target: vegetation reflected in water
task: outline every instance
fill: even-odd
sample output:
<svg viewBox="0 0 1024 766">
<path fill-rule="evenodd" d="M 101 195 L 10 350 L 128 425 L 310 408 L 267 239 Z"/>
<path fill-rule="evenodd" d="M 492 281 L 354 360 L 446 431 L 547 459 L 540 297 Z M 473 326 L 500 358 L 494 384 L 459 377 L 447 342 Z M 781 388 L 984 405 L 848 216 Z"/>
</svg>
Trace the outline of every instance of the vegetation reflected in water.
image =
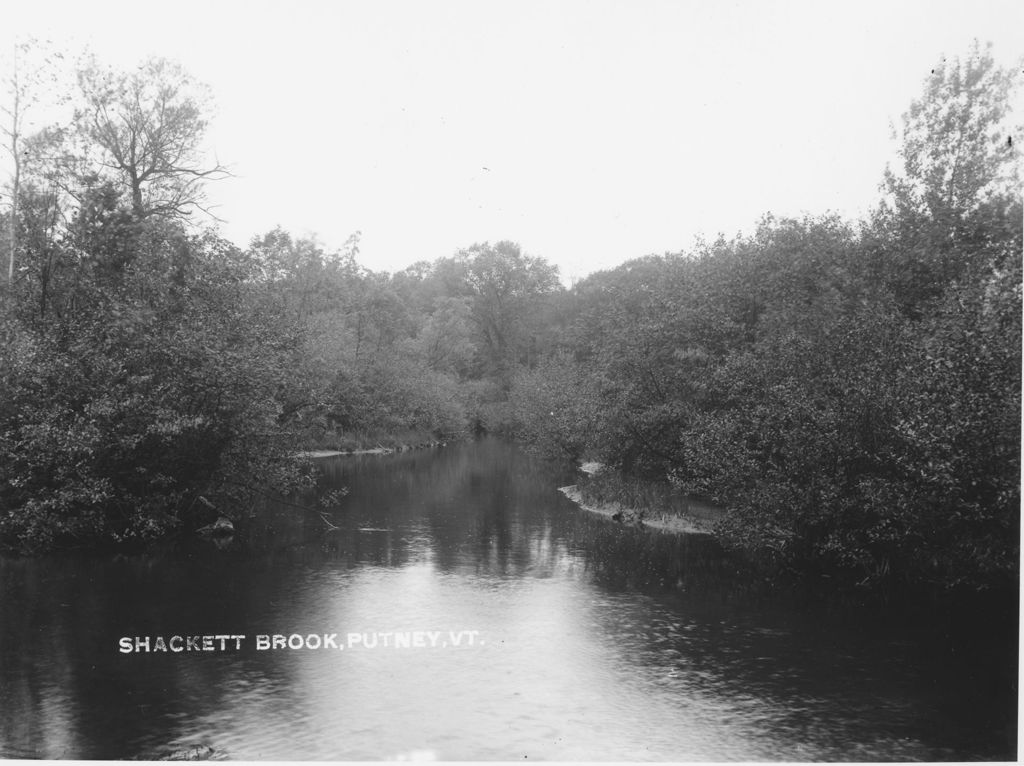
<svg viewBox="0 0 1024 766">
<path fill-rule="evenodd" d="M 233 759 L 380 759 L 419 753 L 446 759 L 999 759 L 1015 755 L 1015 637 L 1011 619 L 967 622 L 948 611 L 895 616 L 877 608 L 815 603 L 752 579 L 708 539 L 626 529 L 578 510 L 554 490 L 570 478 L 499 441 L 487 440 L 441 450 L 324 460 L 324 490 L 345 485 L 351 492 L 326 517 L 285 504 L 272 505 L 223 549 L 201 540 L 182 541 L 142 556 L 0 559 L 0 754 L 6 757 L 128 758 L 206 745 Z M 400 630 L 479 631 L 484 645 L 409 650 L 255 651 L 255 634 L 376 632 Z M 123 655 L 116 650 L 119 636 L 194 635 L 244 633 L 249 637 L 240 652 Z"/>
</svg>

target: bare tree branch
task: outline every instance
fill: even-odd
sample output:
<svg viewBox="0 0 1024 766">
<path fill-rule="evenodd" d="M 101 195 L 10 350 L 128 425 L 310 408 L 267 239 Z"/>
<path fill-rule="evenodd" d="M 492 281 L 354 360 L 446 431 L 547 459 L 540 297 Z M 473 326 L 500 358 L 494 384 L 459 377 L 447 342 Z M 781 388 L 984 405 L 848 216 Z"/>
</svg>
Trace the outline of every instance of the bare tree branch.
<svg viewBox="0 0 1024 766">
<path fill-rule="evenodd" d="M 206 90 L 177 65 L 162 59 L 151 59 L 130 74 L 120 74 L 101 69 L 94 64 L 80 71 L 79 82 L 89 107 L 90 118 L 80 117 L 76 122 L 80 135 L 107 157 L 98 164 L 116 172 L 117 180 L 129 194 L 133 212 L 140 220 L 154 215 L 186 219 L 195 209 L 208 214 L 203 182 L 231 177 L 230 170 L 218 162 L 211 166 L 204 166 L 201 143 L 207 123 L 204 117 Z"/>
</svg>

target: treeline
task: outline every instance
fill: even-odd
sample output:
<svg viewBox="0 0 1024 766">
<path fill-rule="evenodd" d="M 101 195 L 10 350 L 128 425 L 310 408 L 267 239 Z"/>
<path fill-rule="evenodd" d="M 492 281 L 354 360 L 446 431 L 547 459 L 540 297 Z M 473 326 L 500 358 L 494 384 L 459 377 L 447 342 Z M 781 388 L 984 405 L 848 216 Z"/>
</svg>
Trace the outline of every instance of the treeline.
<svg viewBox="0 0 1024 766">
<path fill-rule="evenodd" d="M 1005 129 L 1013 72 L 999 70 L 986 50 L 976 49 L 968 59 L 941 64 L 903 120 L 902 166 L 885 173 L 883 200 L 866 222 L 850 223 L 830 215 L 795 220 L 764 219 L 752 234 L 699 245 L 688 253 L 638 259 L 584 280 L 564 298 L 570 307 L 567 328 L 543 363 L 518 375 L 512 397 L 521 435 L 555 453 L 602 459 L 628 476 L 641 476 L 720 504 L 729 511 L 719 535 L 729 544 L 801 572 L 841 575 L 866 583 L 893 581 L 986 587 L 1016 582 L 1019 558 L 1022 214 L 1016 137 Z"/>
<path fill-rule="evenodd" d="M 721 540 L 779 565 L 872 583 L 891 581 L 986 587 L 1016 581 L 1019 531 L 1022 216 L 1017 138 L 1005 128 L 1014 73 L 997 68 L 988 50 L 976 48 L 968 58 L 938 65 L 901 125 L 901 165 L 885 172 L 882 201 L 864 222 L 827 215 L 797 220 L 766 218 L 750 234 L 698 244 L 688 252 L 636 259 L 564 289 L 554 267 L 511 242 L 485 243 L 387 275 L 360 267 L 358 232 L 339 251 L 275 228 L 241 249 L 192 221 L 204 204 L 203 183 L 228 171 L 199 152 L 207 108 L 203 89 L 173 64 L 155 59 L 129 74 L 83 65 L 71 94 L 78 107 L 66 122 L 24 137 L 14 107 L 6 134 L 18 161 L 2 226 L 9 270 L 0 315 L 0 539 L 20 548 L 149 540 L 223 515 L 247 514 L 259 493 L 308 485 L 311 467 L 293 456 L 303 449 L 371 447 L 483 430 L 510 433 L 555 456 L 600 459 L 620 474 L 714 501 L 727 509 Z M 23 104 L 35 85 L 31 79 L 12 83 Z"/>
<path fill-rule="evenodd" d="M 19 549 L 140 543 L 217 518 L 245 516 L 264 492 L 296 489 L 313 481 L 310 464 L 294 456 L 311 447 L 355 448 L 444 438 L 475 428 L 493 428 L 518 365 L 536 360 L 545 326 L 540 300 L 557 286 L 557 270 L 508 243 L 475 246 L 431 264 L 419 263 L 395 275 L 372 272 L 358 265 L 358 232 L 338 252 L 275 228 L 243 249 L 194 222 L 205 204 L 204 182 L 227 175 L 227 167 L 205 161 L 201 148 L 208 106 L 205 90 L 171 62 L 155 59 L 126 74 L 87 61 L 79 65 L 76 85 L 52 97 L 75 106 L 65 122 L 25 135 L 23 105 L 41 100 L 49 69 L 45 60 L 9 85 L 7 137 L 16 162 L 9 189 L 13 203 L 0 220 L 8 276 L 0 292 L 0 542 Z"/>
<path fill-rule="evenodd" d="M 389 440 L 417 441 L 417 433 L 439 437 L 473 431 L 502 430 L 508 394 L 516 368 L 538 361 L 551 296 L 558 283 L 556 268 L 525 254 L 512 242 L 476 245 L 431 263 L 420 262 L 392 275 L 365 270 L 357 264 L 358 235 L 354 235 L 342 253 L 329 253 L 310 239 L 294 239 L 280 228 L 254 241 L 245 256 L 254 263 L 263 264 L 302 338 L 300 365 L 292 370 L 295 380 L 305 382 L 287 395 L 284 410 L 293 416 L 306 444 L 328 448 L 372 447 Z"/>
</svg>

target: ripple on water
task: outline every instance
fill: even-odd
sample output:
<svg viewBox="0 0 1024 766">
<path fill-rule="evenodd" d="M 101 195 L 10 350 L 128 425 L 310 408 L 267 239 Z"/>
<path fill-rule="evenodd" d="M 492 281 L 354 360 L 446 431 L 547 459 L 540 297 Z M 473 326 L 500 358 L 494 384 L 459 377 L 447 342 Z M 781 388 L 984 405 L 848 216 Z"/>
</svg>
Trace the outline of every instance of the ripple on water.
<svg viewBox="0 0 1024 766">
<path fill-rule="evenodd" d="M 120 758 L 203 745 L 242 760 L 359 760 L 435 758 L 450 760 L 869 760 L 1006 757 L 1015 745 L 983 745 L 1005 737 L 998 698 L 979 692 L 997 683 L 985 652 L 957 654 L 955 667 L 940 631 L 901 632 L 852 614 L 846 624 L 734 586 L 709 542 L 624 533 L 604 520 L 566 511 L 543 467 L 496 441 L 435 452 L 429 459 L 408 455 L 332 464 L 328 479 L 351 490 L 332 518 L 338 530 L 310 529 L 289 506 L 277 509 L 273 535 L 222 551 L 211 546 L 137 559 L 39 562 L 0 560 L 0 753 L 55 757 Z M 481 645 L 442 648 L 240 652 L 205 656 L 123 657 L 110 650 L 122 634 L 364 632 L 479 630 Z"/>
</svg>

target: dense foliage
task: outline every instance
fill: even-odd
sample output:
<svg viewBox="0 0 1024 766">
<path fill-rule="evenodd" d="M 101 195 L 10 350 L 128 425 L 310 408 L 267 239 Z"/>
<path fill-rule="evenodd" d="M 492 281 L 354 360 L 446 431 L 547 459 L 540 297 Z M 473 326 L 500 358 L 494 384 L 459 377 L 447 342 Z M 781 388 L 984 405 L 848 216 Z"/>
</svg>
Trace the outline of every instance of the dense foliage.
<svg viewBox="0 0 1024 766">
<path fill-rule="evenodd" d="M 479 244 L 433 264 L 419 263 L 395 275 L 371 272 L 357 264 L 358 232 L 337 253 L 276 228 L 241 249 L 193 221 L 204 204 L 203 182 L 226 175 L 224 166 L 205 163 L 202 149 L 208 94 L 173 63 L 152 59 L 130 73 L 115 72 L 90 60 L 79 66 L 76 87 L 57 98 L 73 105 L 66 122 L 26 136 L 18 106 L 7 134 L 18 163 L 10 191 L 16 202 L 2 221 L 9 278 L 0 290 L 0 542 L 26 549 L 106 543 L 139 543 L 225 516 L 244 517 L 262 492 L 294 488 L 311 480 L 310 465 L 296 454 L 309 447 L 354 448 L 432 440 L 498 420 L 513 369 L 536 344 L 544 298 L 557 288 L 557 270 L 508 242 Z M 19 105 L 44 98 L 30 89 L 51 79 L 10 82 Z"/>
<path fill-rule="evenodd" d="M 866 221 L 850 222 L 833 215 L 763 219 L 751 233 L 697 244 L 690 252 L 638 258 L 564 290 L 554 267 L 510 242 L 482 243 L 390 275 L 360 267 L 358 232 L 338 252 L 274 228 L 242 250 L 191 220 L 204 203 L 202 182 L 225 174 L 223 166 L 202 162 L 205 92 L 173 64 L 153 60 L 128 76 L 90 64 L 79 70 L 77 108 L 66 123 L 29 136 L 5 130 L 19 159 L 10 213 L 2 220 L 11 279 L 3 286 L 0 342 L 0 538 L 23 548 L 144 540 L 224 514 L 245 514 L 257 493 L 309 481 L 298 451 L 423 441 L 473 429 L 509 431 L 555 456 L 608 462 L 635 488 L 647 481 L 719 503 L 728 511 L 719 531 L 724 542 L 796 570 L 842 574 L 866 583 L 890 581 L 985 587 L 1016 581 L 1019 531 L 1022 211 L 1018 143 L 1007 127 L 1013 78 L 980 49 L 937 67 L 902 122 L 900 165 L 885 172 L 880 203 Z"/>
<path fill-rule="evenodd" d="M 831 216 L 789 220 L 764 219 L 753 234 L 699 246 L 690 253 L 640 259 L 586 279 L 573 290 L 571 328 L 541 367 L 521 375 L 512 396 L 523 435 L 562 455 L 596 457 L 629 474 L 670 482 L 683 492 L 712 499 L 729 510 L 720 532 L 724 541 L 796 569 L 846 574 L 864 582 L 896 580 L 982 587 L 1015 581 L 1018 566 L 1021 387 L 1021 208 L 1018 149 L 1005 125 L 1012 73 L 999 70 L 986 50 L 977 49 L 968 59 L 938 66 L 904 120 L 901 168 L 886 172 L 883 201 L 869 220 L 854 226 Z"/>
<path fill-rule="evenodd" d="M 287 447 L 270 433 L 276 415 L 275 388 L 292 355 L 288 333 L 262 308 L 260 297 L 249 290 L 237 251 L 213 237 L 198 237 L 148 226 L 133 235 L 132 263 L 116 267 L 97 253 L 64 263 L 47 286 L 49 295 L 43 305 L 38 282 L 22 281 L 14 309 L 3 316 L 5 341 L 0 347 L 0 373 L 5 396 L 0 409 L 0 505 L 4 509 L 0 532 L 37 547 L 70 537 L 87 540 L 107 535 L 115 540 L 156 537 L 175 523 L 178 512 L 194 505 L 201 493 L 228 495 L 217 479 L 230 475 L 238 482 L 265 471 L 260 464 Z M 262 449 L 241 454 L 240 443 L 257 442 Z"/>
</svg>

